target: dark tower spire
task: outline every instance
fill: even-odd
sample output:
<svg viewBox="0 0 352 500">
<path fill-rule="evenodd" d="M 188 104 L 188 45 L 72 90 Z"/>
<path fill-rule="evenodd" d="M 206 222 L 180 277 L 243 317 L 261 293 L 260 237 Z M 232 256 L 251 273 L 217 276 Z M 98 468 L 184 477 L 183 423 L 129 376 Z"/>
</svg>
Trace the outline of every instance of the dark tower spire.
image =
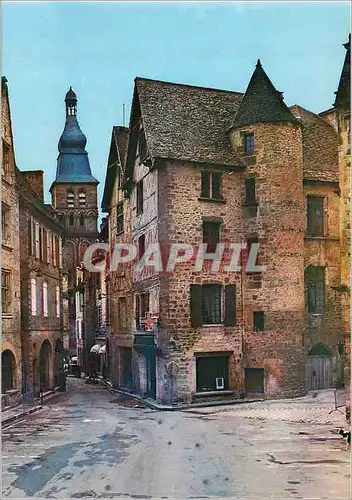
<svg viewBox="0 0 352 500">
<path fill-rule="evenodd" d="M 265 72 L 259 59 L 258 58 L 257 64 L 237 113 L 234 118 L 233 127 L 237 127 L 257 123 L 280 123 L 285 122 L 298 123 L 296 119 L 284 102 L 282 92 L 276 90 L 270 79 Z"/>
<path fill-rule="evenodd" d="M 90 184 L 98 184 L 99 182 L 92 176 L 87 152 L 85 149 L 87 139 L 80 128 L 77 118 L 77 97 L 71 86 L 65 97 L 66 117 L 65 127 L 58 144 L 59 155 L 57 159 L 57 167 L 56 178 L 50 189 L 57 184 L 75 184 L 79 183 Z"/>
<path fill-rule="evenodd" d="M 337 107 L 349 109 L 350 107 L 350 47 L 351 33 L 349 36 L 347 43 L 343 44 L 346 50 L 346 54 L 342 71 L 339 84 L 338 89 L 335 93 L 336 96 L 334 104 L 335 109 Z"/>
</svg>

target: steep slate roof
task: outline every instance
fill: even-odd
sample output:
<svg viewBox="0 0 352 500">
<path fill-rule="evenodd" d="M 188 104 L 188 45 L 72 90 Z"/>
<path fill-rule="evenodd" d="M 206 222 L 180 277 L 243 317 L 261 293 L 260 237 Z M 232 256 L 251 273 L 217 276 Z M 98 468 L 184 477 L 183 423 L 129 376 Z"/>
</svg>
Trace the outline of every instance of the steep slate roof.
<svg viewBox="0 0 352 500">
<path fill-rule="evenodd" d="M 122 170 L 124 170 L 127 149 L 127 145 L 129 129 L 126 127 L 118 126 L 114 126 L 112 132 L 109 156 L 102 202 L 101 206 L 104 213 L 109 211 L 112 192 L 118 169 L 121 165 Z"/>
<path fill-rule="evenodd" d="M 237 113 L 233 120 L 232 127 L 240 127 L 246 125 L 257 123 L 272 123 L 285 122 L 298 123 L 292 114 L 290 110 L 283 101 L 282 93 L 276 90 L 269 78 L 262 67 L 259 59 Z"/>
<path fill-rule="evenodd" d="M 344 46 L 347 50 L 342 71 L 339 84 L 338 89 L 335 93 L 336 94 L 336 98 L 334 103 L 334 107 L 345 107 L 349 109 L 350 105 L 350 70 L 351 72 L 350 65 L 350 43 L 351 35 L 349 35 L 348 42 Z"/>
<path fill-rule="evenodd" d="M 333 127 L 325 120 L 319 116 L 297 105 L 290 107 L 292 112 L 302 125 L 303 149 L 303 161 L 304 179 L 309 180 L 318 180 L 323 181 L 338 182 L 339 178 L 338 163 L 338 142 L 336 133 Z"/>
<path fill-rule="evenodd" d="M 135 81 L 135 88 L 139 103 L 149 152 L 152 157 L 157 158 L 175 159 L 201 163 L 233 166 L 242 164 L 233 149 L 227 131 L 239 106 L 243 94 L 234 92 L 152 80 L 138 77 Z"/>
</svg>

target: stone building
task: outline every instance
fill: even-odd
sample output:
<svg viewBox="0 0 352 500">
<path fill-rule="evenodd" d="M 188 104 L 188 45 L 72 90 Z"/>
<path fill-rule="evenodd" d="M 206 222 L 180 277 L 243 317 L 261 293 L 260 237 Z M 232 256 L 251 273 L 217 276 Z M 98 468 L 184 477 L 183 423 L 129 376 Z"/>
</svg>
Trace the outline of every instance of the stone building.
<svg viewBox="0 0 352 500">
<path fill-rule="evenodd" d="M 23 392 L 37 395 L 41 390 L 51 390 L 58 385 L 60 368 L 62 368 L 63 349 L 64 347 L 62 313 L 62 242 L 64 231 L 57 219 L 57 215 L 51 206 L 44 203 L 43 180 L 43 171 L 21 171 L 17 170 L 17 180 L 20 196 L 20 230 L 21 234 L 20 245 L 21 293 L 22 345 L 23 366 L 22 377 Z"/>
<path fill-rule="evenodd" d="M 340 213 L 341 209 L 337 135 L 333 123 L 297 105 L 288 108 L 258 61 L 245 94 L 136 78 L 125 160 L 117 139 L 122 130 L 114 126 L 102 208 L 109 213 L 109 241 L 112 249 L 116 242 L 133 242 L 138 249 L 136 261 L 151 259 L 150 265 L 140 268 L 135 264 L 109 273 L 111 320 L 119 324 L 124 320 L 124 328 L 110 324 L 110 369 L 115 383 L 166 403 L 184 402 L 218 396 L 240 397 L 251 394 L 279 397 L 299 395 L 310 389 L 328 388 L 343 383 L 344 354 L 343 303 L 341 296 Z M 188 261 L 178 262 L 173 270 L 166 266 L 172 244 L 191 244 L 194 250 Z M 226 270 L 232 256 L 228 246 L 233 243 L 243 244 L 239 269 Z M 217 244 L 225 245 L 220 266 L 212 269 L 214 253 Z M 151 245 L 161 250 L 162 271 L 155 266 L 156 253 L 150 254 Z M 202 244 L 207 246 L 202 267 L 194 266 Z M 260 244 L 254 270 L 245 266 Z"/>
<path fill-rule="evenodd" d="M 87 141 L 86 137 L 81 130 L 77 118 L 77 97 L 71 87 L 65 98 L 66 118 L 64 130 L 59 140 L 56 177 L 50 188 L 53 206 L 57 211 L 60 222 L 65 228 L 65 239 L 63 249 L 63 261 L 67 277 L 69 320 L 69 352 L 72 357 L 78 354 L 81 364 L 85 364 L 85 349 L 89 350 L 94 341 L 94 333 L 89 323 L 85 324 L 88 327 L 84 331 L 84 323 L 80 313 L 83 304 L 79 302 L 83 286 L 79 286 L 79 275 L 84 253 L 90 244 L 95 242 L 98 237 L 98 227 L 97 186 L 99 182 L 92 176 L 87 152 L 85 148 Z"/>
<path fill-rule="evenodd" d="M 109 376 L 118 386 L 131 388 L 132 381 L 133 317 L 133 312 L 132 264 L 118 268 L 115 272 L 111 272 L 108 265 L 105 278 L 107 299 L 107 324 L 108 338 L 107 347 L 109 363 Z M 109 214 L 107 221 L 108 232 L 106 239 L 110 244 L 110 249 L 114 248 L 115 244 L 131 242 L 131 205 L 124 196 L 123 186 L 126 152 L 128 137 L 128 127 L 113 127 L 102 204 L 102 211 Z"/>
<path fill-rule="evenodd" d="M 2 77 L 1 99 L 2 115 L 2 158 L 1 191 L 2 201 L 1 205 L 2 227 L 1 275 L 2 297 L 2 406 L 11 405 L 19 401 L 21 391 L 22 371 L 21 336 L 20 270 L 18 265 L 20 257 L 19 222 L 19 195 L 16 180 L 16 168 L 8 88 L 7 79 Z"/>
</svg>

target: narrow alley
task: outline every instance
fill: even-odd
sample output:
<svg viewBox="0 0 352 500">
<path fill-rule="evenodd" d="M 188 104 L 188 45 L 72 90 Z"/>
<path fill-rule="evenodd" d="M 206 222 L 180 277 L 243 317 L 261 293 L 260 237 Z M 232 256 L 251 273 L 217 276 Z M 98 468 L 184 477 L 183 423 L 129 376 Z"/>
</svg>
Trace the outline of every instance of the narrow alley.
<svg viewBox="0 0 352 500">
<path fill-rule="evenodd" d="M 345 441 L 333 431 L 344 421 L 339 412 L 329 413 L 329 407 L 303 398 L 294 402 L 266 402 L 168 412 L 160 412 L 145 408 L 128 408 L 115 403 L 117 398 L 99 386 L 91 386 L 78 379 L 69 379 L 68 392 L 55 397 L 40 410 L 18 422 L 3 427 L 3 498 L 159 498 L 170 499 L 226 497 L 236 499 L 349 499 L 349 452 L 345 450 Z"/>
</svg>

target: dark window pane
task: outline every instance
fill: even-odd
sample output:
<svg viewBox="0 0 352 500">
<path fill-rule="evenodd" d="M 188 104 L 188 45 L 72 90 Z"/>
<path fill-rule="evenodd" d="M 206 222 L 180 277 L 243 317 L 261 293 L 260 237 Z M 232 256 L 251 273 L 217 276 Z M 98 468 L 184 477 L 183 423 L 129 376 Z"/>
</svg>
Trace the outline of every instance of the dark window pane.
<svg viewBox="0 0 352 500">
<path fill-rule="evenodd" d="M 262 311 L 255 311 L 253 314 L 253 322 L 254 330 L 259 331 L 263 331 L 264 329 L 264 312 Z"/>
<path fill-rule="evenodd" d="M 220 223 L 216 222 L 203 222 L 203 243 L 207 243 L 207 252 L 214 252 L 216 251 L 216 247 L 220 240 Z"/>
<path fill-rule="evenodd" d="M 221 324 L 221 285 L 202 285 L 202 310 L 203 324 Z"/>
<path fill-rule="evenodd" d="M 254 151 L 254 134 L 252 133 L 250 134 L 245 134 L 244 139 L 244 148 L 246 153 L 253 153 Z"/>
<path fill-rule="evenodd" d="M 212 198 L 216 199 L 220 199 L 221 197 L 221 174 L 216 172 L 211 174 L 212 176 Z"/>
<path fill-rule="evenodd" d="M 201 174 L 201 197 L 208 198 L 210 198 L 210 173 L 208 172 L 202 171 Z"/>
<path fill-rule="evenodd" d="M 306 269 L 305 276 L 306 300 L 307 309 L 308 313 L 312 313 L 321 314 L 324 312 L 325 298 L 325 289 L 324 268 L 320 267 L 315 267 L 311 266 Z"/>
<path fill-rule="evenodd" d="M 202 289 L 201 285 L 191 285 L 190 290 L 190 299 L 191 321 L 191 325 L 194 327 L 198 327 L 202 325 Z"/>
<path fill-rule="evenodd" d="M 120 203 L 117 207 L 116 215 L 116 219 L 117 233 L 120 233 L 124 231 L 124 218 L 123 207 L 123 203 Z"/>
<path fill-rule="evenodd" d="M 143 180 L 142 180 L 137 184 L 136 193 L 136 207 L 137 215 L 143 212 Z"/>
<path fill-rule="evenodd" d="M 312 236 L 323 236 L 324 232 L 324 199 L 319 197 L 313 197 L 309 196 L 307 199 L 307 233 Z"/>
<path fill-rule="evenodd" d="M 256 201 L 255 182 L 255 178 L 248 178 L 250 179 L 245 179 L 245 197 L 246 203 L 255 203 Z"/>
<path fill-rule="evenodd" d="M 139 254 L 139 258 L 140 260 L 143 256 L 145 252 L 145 235 L 141 235 L 139 238 L 138 243 Z"/>
</svg>

